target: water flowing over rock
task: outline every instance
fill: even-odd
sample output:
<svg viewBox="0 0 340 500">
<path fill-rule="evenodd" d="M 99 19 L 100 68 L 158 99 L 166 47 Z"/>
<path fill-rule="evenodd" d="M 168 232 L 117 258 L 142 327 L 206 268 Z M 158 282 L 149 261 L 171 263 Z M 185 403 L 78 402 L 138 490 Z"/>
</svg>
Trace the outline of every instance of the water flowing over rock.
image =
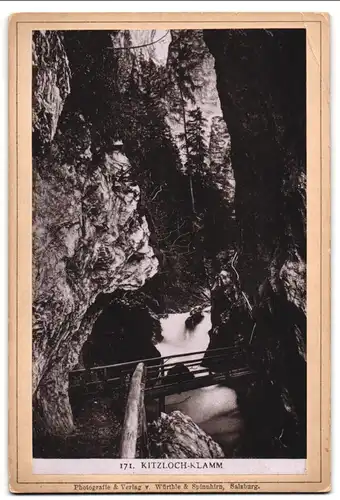
<svg viewBox="0 0 340 500">
<path fill-rule="evenodd" d="M 148 427 L 151 449 L 151 456 L 155 458 L 174 458 L 178 459 L 193 458 L 223 458 L 224 456 L 222 449 L 217 443 L 193 422 L 191 418 L 178 411 L 175 411 L 169 414 L 162 413 L 160 418 L 151 424 Z"/>
<path fill-rule="evenodd" d="M 129 160 L 124 154 L 107 146 L 101 153 L 100 159 L 93 160 L 92 130 L 89 123 L 81 112 L 72 109 L 72 100 L 62 114 L 59 100 L 48 128 L 47 114 L 38 111 L 44 108 L 45 101 L 36 100 L 35 114 L 36 130 L 44 131 L 43 139 L 46 144 L 50 140 L 48 154 L 39 154 L 34 157 L 33 188 L 33 279 L 34 285 L 33 316 L 33 390 L 35 405 L 35 416 L 49 433 L 62 434 L 73 430 L 72 414 L 68 399 L 68 373 L 77 364 L 80 351 L 105 303 L 105 296 L 118 289 L 131 290 L 139 288 L 158 271 L 158 261 L 149 243 L 150 233 L 146 219 L 138 211 L 140 192 L 139 186 L 131 177 Z M 56 95 L 56 86 L 61 80 L 60 74 L 69 74 L 68 61 L 62 48 L 61 38 L 52 38 L 48 34 L 35 37 L 36 66 L 39 77 L 35 79 L 34 96 Z M 58 59 L 58 64 L 45 66 L 43 56 L 46 50 L 46 39 L 57 44 L 55 52 L 57 59 L 63 53 L 64 60 Z M 71 100 L 73 90 L 71 81 Z"/>
</svg>

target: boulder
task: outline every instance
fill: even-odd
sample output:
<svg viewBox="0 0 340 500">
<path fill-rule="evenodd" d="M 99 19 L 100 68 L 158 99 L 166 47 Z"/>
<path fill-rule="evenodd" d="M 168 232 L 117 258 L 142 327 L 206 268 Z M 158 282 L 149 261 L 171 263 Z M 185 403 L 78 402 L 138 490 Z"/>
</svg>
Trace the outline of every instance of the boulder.
<svg viewBox="0 0 340 500">
<path fill-rule="evenodd" d="M 178 459 L 193 458 L 201 459 L 216 458 L 223 458 L 224 454 L 220 446 L 197 425 L 193 421 L 193 420 L 179 411 L 175 411 L 169 414 L 162 413 L 159 419 L 150 424 L 148 428 L 150 443 L 151 458 L 174 458 Z"/>
</svg>

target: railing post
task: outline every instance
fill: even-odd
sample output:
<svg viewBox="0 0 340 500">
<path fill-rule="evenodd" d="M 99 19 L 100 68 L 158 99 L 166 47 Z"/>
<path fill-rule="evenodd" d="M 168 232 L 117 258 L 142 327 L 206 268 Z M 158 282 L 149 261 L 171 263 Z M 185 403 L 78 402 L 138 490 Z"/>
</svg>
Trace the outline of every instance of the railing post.
<svg viewBox="0 0 340 500">
<path fill-rule="evenodd" d="M 163 411 L 164 413 L 165 411 L 165 397 L 164 395 L 160 395 L 159 398 L 159 417 Z M 164 360 L 162 359 L 161 358 L 160 373 L 161 371 L 160 375 L 161 383 L 163 383 L 164 376 L 165 372 L 164 367 Z"/>
<path fill-rule="evenodd" d="M 124 420 L 122 434 L 120 450 L 120 458 L 135 458 L 136 452 L 138 434 L 141 400 L 142 402 L 144 397 L 143 390 L 143 382 L 142 384 L 144 369 L 144 363 L 139 363 L 133 374 L 131 381 L 130 388 L 127 400 Z"/>
</svg>

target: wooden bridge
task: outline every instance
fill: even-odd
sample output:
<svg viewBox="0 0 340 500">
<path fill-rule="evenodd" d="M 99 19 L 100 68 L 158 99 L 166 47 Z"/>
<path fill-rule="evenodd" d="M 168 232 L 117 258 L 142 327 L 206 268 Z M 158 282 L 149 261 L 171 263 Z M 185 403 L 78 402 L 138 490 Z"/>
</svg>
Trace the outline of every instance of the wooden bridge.
<svg viewBox="0 0 340 500">
<path fill-rule="evenodd" d="M 158 398 L 198 388 L 234 380 L 251 374 L 246 351 L 242 349 L 233 347 L 207 350 L 154 358 L 148 358 L 102 366 L 95 366 L 89 369 L 78 369 L 71 372 L 69 380 L 69 391 L 86 394 L 96 394 L 108 390 L 126 390 L 135 369 L 140 362 L 144 364 L 146 371 L 145 393 L 148 398 Z"/>
<path fill-rule="evenodd" d="M 95 366 L 90 369 L 78 369 L 71 372 L 69 379 L 69 388 L 70 396 L 84 397 L 88 395 L 113 394 L 121 394 L 126 404 L 125 415 L 121 440 L 121 448 L 120 457 L 125 458 L 132 458 L 136 455 L 137 439 L 141 439 L 141 446 L 143 456 L 148 457 L 147 417 L 146 419 L 145 401 L 158 401 L 158 416 L 165 408 L 165 397 L 174 394 L 223 383 L 234 388 L 241 380 L 244 385 L 246 379 L 254 374 L 249 364 L 247 351 L 243 348 L 228 347 L 180 354 L 163 357 L 143 359 L 103 366 Z"/>
</svg>

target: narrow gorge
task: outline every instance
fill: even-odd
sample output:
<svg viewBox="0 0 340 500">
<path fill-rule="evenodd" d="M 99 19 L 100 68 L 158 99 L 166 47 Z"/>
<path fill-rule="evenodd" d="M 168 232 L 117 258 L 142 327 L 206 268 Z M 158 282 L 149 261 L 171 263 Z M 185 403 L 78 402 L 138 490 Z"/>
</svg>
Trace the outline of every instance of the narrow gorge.
<svg viewBox="0 0 340 500">
<path fill-rule="evenodd" d="M 219 392 L 224 413 L 228 413 L 228 438 L 200 421 L 184 406 L 150 424 L 150 434 L 161 441 L 151 449 L 160 456 L 171 453 L 171 444 L 163 427 L 174 421 L 189 438 L 184 444 L 178 436 L 170 438 L 184 456 L 196 442 L 198 459 L 203 452 L 212 457 L 230 456 L 234 457 L 305 458 L 306 449 L 306 108 L 305 35 L 304 30 L 261 30 L 39 31 L 33 32 L 32 58 L 33 244 L 33 334 L 32 338 L 34 455 L 40 457 L 71 458 L 67 442 L 80 449 L 83 438 L 78 417 L 85 402 L 70 400 L 69 377 L 71 370 L 144 359 L 157 360 L 162 356 L 202 350 L 202 366 L 214 373 L 224 373 L 229 367 L 208 358 L 209 349 L 235 347 L 247 357 L 247 362 L 258 376 L 246 384 L 220 385 Z M 95 457 L 115 457 L 117 445 L 105 445 Z M 107 441 L 118 440 L 122 415 L 118 415 Z M 84 457 L 91 458 L 94 445 L 89 434 Z M 91 401 L 92 419 L 98 405 L 105 406 L 104 402 Z M 195 396 L 200 404 L 202 391 Z"/>
</svg>

